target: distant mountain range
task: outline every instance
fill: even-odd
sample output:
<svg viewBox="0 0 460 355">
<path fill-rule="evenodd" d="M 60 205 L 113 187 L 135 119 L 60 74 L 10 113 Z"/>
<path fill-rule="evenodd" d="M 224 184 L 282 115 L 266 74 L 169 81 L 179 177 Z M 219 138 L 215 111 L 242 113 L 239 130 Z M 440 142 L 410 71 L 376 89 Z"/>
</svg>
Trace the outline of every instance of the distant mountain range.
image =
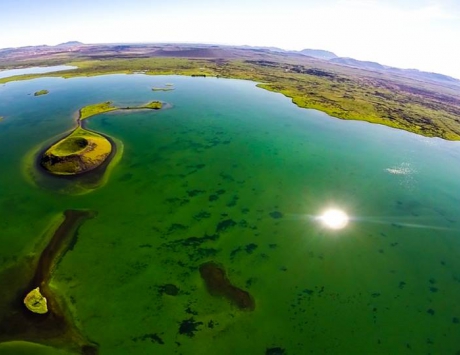
<svg viewBox="0 0 460 355">
<path fill-rule="evenodd" d="M 147 44 L 133 43 L 99 44 L 87 44 L 77 41 L 70 41 L 53 46 L 43 45 L 0 49 L 0 61 L 3 58 L 18 59 L 26 57 L 39 56 L 45 56 L 51 53 L 66 52 L 73 51 L 90 54 L 94 48 L 104 48 L 107 52 L 113 51 L 117 53 L 132 50 L 130 49 L 145 47 L 146 49 L 152 48 L 151 56 L 171 56 L 186 57 L 209 58 L 228 58 L 235 57 L 230 48 L 241 50 L 248 50 L 254 53 L 280 55 L 286 58 L 292 57 L 293 59 L 302 57 L 311 58 L 336 65 L 377 72 L 388 73 L 407 77 L 418 80 L 427 80 L 447 84 L 452 84 L 456 86 L 460 86 L 460 80 L 446 75 L 435 73 L 422 71 L 415 69 L 401 69 L 370 61 L 363 61 L 351 58 L 337 56 L 335 53 L 326 50 L 314 49 L 305 49 L 298 51 L 290 50 L 286 50 L 276 47 L 253 46 L 245 45 L 241 46 L 206 44 L 193 44 L 187 43 L 163 44 L 145 43 Z"/>
<path fill-rule="evenodd" d="M 68 47 L 84 45 L 82 42 L 76 41 L 70 41 L 56 45 L 56 47 Z"/>
<path fill-rule="evenodd" d="M 299 52 L 302 54 L 311 57 L 320 59 L 329 60 L 333 59 L 338 58 L 338 56 L 332 52 L 324 50 L 308 49 L 304 49 Z"/>
<path fill-rule="evenodd" d="M 426 80 L 449 83 L 460 85 L 460 80 L 446 75 L 435 73 L 422 71 L 415 69 L 402 69 L 383 65 L 379 63 L 370 61 L 363 61 L 346 57 L 339 57 L 332 52 L 323 50 L 305 49 L 298 52 L 307 56 L 318 59 L 326 60 L 331 63 L 367 70 L 391 72 L 395 74 L 401 74 L 415 79 Z"/>
</svg>

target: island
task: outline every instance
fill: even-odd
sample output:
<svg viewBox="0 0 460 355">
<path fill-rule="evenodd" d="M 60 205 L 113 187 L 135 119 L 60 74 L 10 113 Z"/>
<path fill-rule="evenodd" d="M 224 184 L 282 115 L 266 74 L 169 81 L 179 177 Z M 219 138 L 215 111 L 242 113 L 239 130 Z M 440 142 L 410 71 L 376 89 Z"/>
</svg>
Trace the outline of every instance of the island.
<svg viewBox="0 0 460 355">
<path fill-rule="evenodd" d="M 4 118 L 4 116 L 0 116 L 0 123 Z"/>
<path fill-rule="evenodd" d="M 170 91 L 174 90 L 174 86 L 173 88 L 171 84 L 167 85 L 164 86 L 166 87 L 154 87 L 153 86 L 152 91 Z"/>
<path fill-rule="evenodd" d="M 41 166 L 50 173 L 56 175 L 77 175 L 91 171 L 102 165 L 111 155 L 114 149 L 114 143 L 110 138 L 99 133 L 90 130 L 84 127 L 84 120 L 101 113 L 119 110 L 132 110 L 149 109 L 158 110 L 163 108 L 163 103 L 159 101 L 152 101 L 143 105 L 134 107 L 115 107 L 112 102 L 108 101 L 83 107 L 79 111 L 79 116 L 77 120 L 77 127 L 68 135 L 52 145 L 39 157 Z"/>
<path fill-rule="evenodd" d="M 94 169 L 102 164 L 107 158 L 112 151 L 112 144 L 107 138 L 97 133 L 85 129 L 79 126 L 69 135 L 52 146 L 45 152 L 41 158 L 41 165 L 48 171 L 57 175 L 73 175 L 83 173 Z"/>
<path fill-rule="evenodd" d="M 47 90 L 40 90 L 36 92 L 35 91 L 34 96 L 40 96 L 48 94 L 50 92 Z"/>
</svg>

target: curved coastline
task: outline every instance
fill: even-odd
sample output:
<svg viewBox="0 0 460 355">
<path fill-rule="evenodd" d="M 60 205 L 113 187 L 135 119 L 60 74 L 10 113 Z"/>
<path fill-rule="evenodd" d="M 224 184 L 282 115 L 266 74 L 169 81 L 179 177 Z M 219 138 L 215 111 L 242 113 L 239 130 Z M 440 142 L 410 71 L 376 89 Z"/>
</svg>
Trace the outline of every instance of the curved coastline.
<svg viewBox="0 0 460 355">
<path fill-rule="evenodd" d="M 270 91 L 280 93 L 289 98 L 300 108 L 313 109 L 323 112 L 334 118 L 363 121 L 403 130 L 427 137 L 437 137 L 447 140 L 460 140 L 460 125 L 455 114 L 458 106 L 439 96 L 440 89 L 446 98 L 450 97 L 457 101 L 456 95 L 450 88 L 438 83 L 427 82 L 429 89 L 420 100 L 419 80 L 409 77 L 403 78 L 393 75 L 388 76 L 389 84 L 380 84 L 381 74 L 363 69 L 351 73 L 347 66 L 343 67 L 334 64 L 331 68 L 328 64 L 323 68 L 316 63 L 299 62 L 299 67 L 280 58 L 271 59 L 275 65 L 269 66 L 262 60 L 247 60 L 243 57 L 230 60 L 224 65 L 205 63 L 181 58 L 166 58 L 154 57 L 155 65 L 146 65 L 144 58 L 117 59 L 101 61 L 97 60 L 82 62 L 75 59 L 66 63 L 79 67 L 72 71 L 63 71 L 46 74 L 31 74 L 0 79 L 0 83 L 38 78 L 46 76 L 67 78 L 95 76 L 113 74 L 177 75 L 240 79 L 254 81 L 258 87 Z M 400 106 L 405 102 L 411 102 L 411 105 Z M 391 88 L 396 86 L 401 88 L 395 91 Z M 362 81 L 362 77 L 366 78 L 364 87 Z"/>
</svg>

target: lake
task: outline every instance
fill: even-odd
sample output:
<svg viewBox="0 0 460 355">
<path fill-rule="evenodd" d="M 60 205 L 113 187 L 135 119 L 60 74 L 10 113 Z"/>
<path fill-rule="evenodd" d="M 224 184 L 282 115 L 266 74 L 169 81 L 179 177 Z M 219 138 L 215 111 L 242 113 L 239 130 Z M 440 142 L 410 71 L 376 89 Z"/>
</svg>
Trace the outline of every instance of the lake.
<svg viewBox="0 0 460 355">
<path fill-rule="evenodd" d="M 453 354 L 460 351 L 460 177 L 460 144 L 421 136 L 364 122 L 338 120 L 315 110 L 300 109 L 282 95 L 259 89 L 251 81 L 173 76 L 109 75 L 86 78 L 46 78 L 8 83 L 0 87 L 0 139 L 2 143 L 0 183 L 0 264 L 3 268 L 18 263 L 44 243 L 44 237 L 58 217 L 67 209 L 89 209 L 97 212 L 97 217 L 85 221 L 79 229 L 77 241 L 59 262 L 50 284 L 62 295 L 84 336 L 99 345 L 99 354 Z M 70 195 L 36 184 L 30 174 L 32 166 L 27 158 L 74 127 L 76 114 L 82 106 L 109 100 L 120 106 L 135 106 L 157 99 L 173 105 L 170 109 L 104 113 L 89 119 L 87 128 L 123 141 L 123 156 L 111 172 L 105 185 L 86 194 Z M 234 286 L 249 293 L 255 302 L 254 310 L 241 310 L 225 298 L 210 294 L 200 274 L 200 265 L 211 261 L 221 266 Z M 351 217 L 344 229 L 330 230 L 316 218 L 328 208 L 340 208 Z M 60 354 L 64 351 L 22 343 L 0 344 L 9 354 Z M 151 87 L 162 87 L 169 82 L 175 90 L 152 92 Z M 48 89 L 50 94 L 34 97 L 34 91 Z M 1 284 L 1 290 L 9 290 L 8 284 Z"/>
<path fill-rule="evenodd" d="M 57 65 L 59 66 L 39 67 L 34 67 L 18 69 L 0 70 L 0 78 L 5 78 L 17 75 L 34 74 L 48 73 L 53 72 L 67 70 L 75 69 L 78 68 L 74 66 L 62 65 Z"/>
</svg>

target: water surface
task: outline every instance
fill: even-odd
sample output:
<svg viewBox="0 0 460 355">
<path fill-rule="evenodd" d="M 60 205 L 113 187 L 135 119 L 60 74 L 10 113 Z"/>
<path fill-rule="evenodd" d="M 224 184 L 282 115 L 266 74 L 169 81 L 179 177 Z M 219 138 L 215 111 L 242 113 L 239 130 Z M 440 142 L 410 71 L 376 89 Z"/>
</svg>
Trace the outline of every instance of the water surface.
<svg viewBox="0 0 460 355">
<path fill-rule="evenodd" d="M 57 65 L 59 66 L 39 67 L 34 67 L 18 69 L 2 70 L 0 70 L 0 78 L 4 78 L 13 76 L 17 75 L 32 74 L 36 74 L 47 73 L 66 70 L 76 69 L 77 67 L 73 66 L 63 65 Z"/>
<path fill-rule="evenodd" d="M 49 78 L 9 83 L 0 87 L 0 140 L 2 144 L 0 184 L 0 265 L 12 264 L 34 250 L 53 218 L 67 209 L 86 208 L 99 213 L 80 228 L 76 245 L 64 258 L 53 276 L 52 285 L 68 298 L 72 313 L 86 336 L 100 345 L 100 354 L 282 354 L 346 354 L 454 354 L 460 350 L 460 261 L 458 257 L 460 249 L 460 145 L 364 122 L 342 121 L 313 110 L 299 109 L 283 96 L 256 88 L 254 82 L 172 76 L 113 75 L 71 79 Z M 126 107 L 160 99 L 173 105 L 172 109 L 161 111 L 112 112 L 93 117 L 87 127 L 124 141 L 124 155 L 105 186 L 87 195 L 69 196 L 35 186 L 28 176 L 25 155 L 75 126 L 74 115 L 81 106 L 109 100 Z M 223 298 L 210 296 L 197 268 L 208 260 L 222 264 L 233 284 L 251 293 L 255 300 L 254 311 L 242 311 Z M 339 231 L 328 230 L 310 218 L 330 207 L 340 207 L 353 217 L 347 228 Z M 152 92 L 151 87 L 160 87 L 173 82 L 175 91 Z M 51 91 L 41 98 L 27 95 L 41 88 Z M 194 331 L 183 333 L 183 324 L 194 324 Z M 165 292 L 172 284 L 179 290 L 175 295 Z"/>
</svg>

